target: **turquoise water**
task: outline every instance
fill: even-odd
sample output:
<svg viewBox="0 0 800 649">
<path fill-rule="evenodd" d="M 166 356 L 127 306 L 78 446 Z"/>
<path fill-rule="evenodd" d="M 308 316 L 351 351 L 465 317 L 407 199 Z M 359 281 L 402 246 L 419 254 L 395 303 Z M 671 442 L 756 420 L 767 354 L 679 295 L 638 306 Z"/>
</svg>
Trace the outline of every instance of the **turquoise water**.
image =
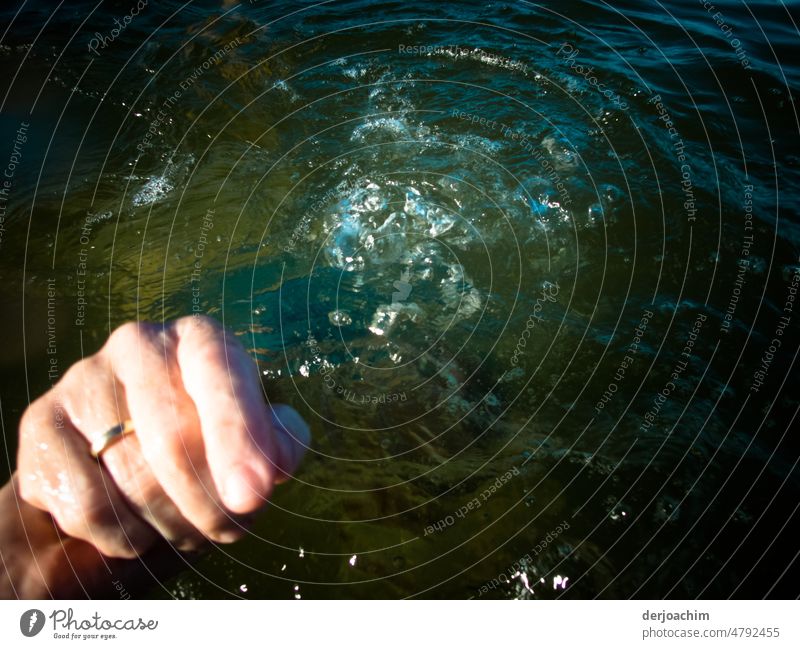
<svg viewBox="0 0 800 649">
<path fill-rule="evenodd" d="M 2 417 L 11 471 L 16 424 L 24 407 L 76 360 L 98 348 L 110 329 L 131 318 L 160 320 L 198 312 L 213 315 L 238 334 L 257 360 L 268 399 L 293 404 L 310 423 L 315 439 L 296 481 L 280 489 L 245 541 L 213 550 L 152 596 L 290 598 L 381 597 L 796 597 L 796 544 L 789 535 L 798 504 L 797 441 L 786 432 L 797 411 L 798 180 L 797 3 L 718 3 L 711 13 L 699 2 L 456 2 L 166 3 L 130 13 L 136 3 L 74 4 L 56 11 L 42 3 L 4 10 L 1 166 L 15 164 L 2 215 L 0 281 L 6 348 L 0 359 Z M 114 18 L 128 25 L 114 37 Z"/>
</svg>

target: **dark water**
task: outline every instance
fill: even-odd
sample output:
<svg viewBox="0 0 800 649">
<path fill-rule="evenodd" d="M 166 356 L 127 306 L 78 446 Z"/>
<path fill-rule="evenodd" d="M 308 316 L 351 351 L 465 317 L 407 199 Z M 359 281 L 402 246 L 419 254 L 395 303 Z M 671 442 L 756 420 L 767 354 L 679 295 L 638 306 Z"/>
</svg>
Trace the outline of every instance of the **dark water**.
<svg viewBox="0 0 800 649">
<path fill-rule="evenodd" d="M 293 404 L 311 424 L 315 440 L 296 482 L 281 488 L 247 540 L 211 553 L 153 596 L 200 597 L 797 597 L 798 440 L 790 430 L 798 409 L 798 144 L 798 3 L 716 1 L 712 12 L 700 2 L 356 2 L 150 3 L 113 39 L 112 30 L 137 4 L 131 2 L 34 4 L 2 9 L 2 165 L 14 163 L 0 234 L 0 297 L 3 303 L 0 397 L 9 471 L 19 415 L 71 363 L 99 347 L 110 329 L 131 318 L 164 319 L 197 312 L 212 314 L 238 333 L 258 361 L 269 399 Z"/>
</svg>

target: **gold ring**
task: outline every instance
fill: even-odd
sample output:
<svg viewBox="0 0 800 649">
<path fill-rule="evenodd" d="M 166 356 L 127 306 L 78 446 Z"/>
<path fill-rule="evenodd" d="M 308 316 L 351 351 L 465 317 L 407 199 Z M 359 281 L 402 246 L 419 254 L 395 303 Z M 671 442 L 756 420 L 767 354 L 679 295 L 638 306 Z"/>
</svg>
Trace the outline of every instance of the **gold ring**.
<svg viewBox="0 0 800 649">
<path fill-rule="evenodd" d="M 91 444 L 90 451 L 92 457 L 97 458 L 107 449 L 125 436 L 134 432 L 133 422 L 129 419 L 115 425 L 100 435 L 94 438 Z"/>
</svg>

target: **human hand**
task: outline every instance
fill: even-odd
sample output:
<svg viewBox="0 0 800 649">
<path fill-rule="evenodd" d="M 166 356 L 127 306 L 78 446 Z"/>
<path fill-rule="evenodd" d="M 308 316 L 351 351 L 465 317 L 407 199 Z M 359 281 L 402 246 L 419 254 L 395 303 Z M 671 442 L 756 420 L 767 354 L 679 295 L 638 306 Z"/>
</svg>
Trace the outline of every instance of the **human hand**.
<svg viewBox="0 0 800 649">
<path fill-rule="evenodd" d="M 193 558 L 183 553 L 177 562 L 175 552 L 164 540 L 138 559 L 113 559 L 103 556 L 93 545 L 66 535 L 60 531 L 50 515 L 19 498 L 18 480 L 16 475 L 0 489 L 0 599 L 34 599 L 114 598 L 140 596 L 151 591 L 190 562 Z"/>
<path fill-rule="evenodd" d="M 49 512 L 67 535 L 90 543 L 109 557 L 131 558 L 144 554 L 161 536 L 179 550 L 197 550 L 208 541 L 231 542 L 244 535 L 249 517 L 263 507 L 273 488 L 295 471 L 310 440 L 309 428 L 291 407 L 265 404 L 255 364 L 235 338 L 209 317 L 189 317 L 162 324 L 128 323 L 114 331 L 100 352 L 73 365 L 56 386 L 28 407 L 21 422 L 17 472 L 20 497 L 37 508 Z M 90 456 L 90 440 L 127 418 L 132 420 L 136 434 L 126 435 L 105 450 L 99 462 Z"/>
</svg>

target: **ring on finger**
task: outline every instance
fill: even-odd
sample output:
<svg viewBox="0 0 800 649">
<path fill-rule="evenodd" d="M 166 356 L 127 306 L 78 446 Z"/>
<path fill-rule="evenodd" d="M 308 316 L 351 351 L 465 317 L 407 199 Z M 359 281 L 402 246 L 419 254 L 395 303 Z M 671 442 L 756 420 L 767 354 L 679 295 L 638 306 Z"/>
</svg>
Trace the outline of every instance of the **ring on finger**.
<svg viewBox="0 0 800 649">
<path fill-rule="evenodd" d="M 131 419 L 126 419 L 92 438 L 90 449 L 91 456 L 98 459 L 102 453 L 125 436 L 135 432 Z"/>
</svg>

